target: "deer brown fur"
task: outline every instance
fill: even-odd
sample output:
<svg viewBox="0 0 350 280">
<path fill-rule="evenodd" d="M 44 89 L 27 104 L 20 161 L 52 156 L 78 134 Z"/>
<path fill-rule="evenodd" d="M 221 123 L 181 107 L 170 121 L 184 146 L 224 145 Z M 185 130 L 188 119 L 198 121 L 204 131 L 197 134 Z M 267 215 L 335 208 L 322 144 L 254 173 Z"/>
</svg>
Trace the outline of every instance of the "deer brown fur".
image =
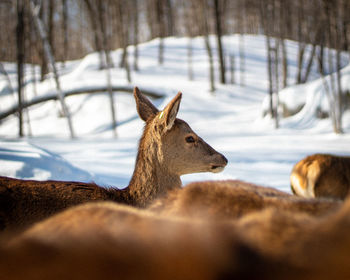
<svg viewBox="0 0 350 280">
<path fill-rule="evenodd" d="M 350 183 L 350 157 L 344 157 L 326 154 L 315 154 L 305 158 L 297 163 L 292 170 L 290 178 L 292 191 L 298 196 L 314 198 L 315 197 L 328 197 L 341 199 L 345 199 L 349 193 Z"/>
<path fill-rule="evenodd" d="M 156 215 L 147 210 L 140 210 L 107 202 L 86 204 L 69 209 L 35 225 L 5 246 L 0 263 L 1 275 L 27 275 L 26 279 L 33 279 L 39 275 L 52 279 L 60 271 L 61 275 L 77 275 L 77 279 L 97 279 L 101 277 L 132 279 L 138 278 L 149 279 L 283 279 L 328 279 L 332 277 L 345 280 L 350 274 L 348 263 L 350 256 L 350 200 L 341 209 L 323 217 L 318 217 L 282 209 L 270 208 L 247 214 L 236 220 L 215 221 L 203 215 L 201 219 L 193 219 Z M 14 260 L 19 254 L 22 270 L 9 270 L 9 261 L 15 268 Z"/>
<path fill-rule="evenodd" d="M 148 211 L 106 202 L 101 202 L 82 205 L 71 208 L 33 226 L 0 250 L 0 268 L 3 279 L 56 279 L 69 278 L 89 280 L 94 279 L 194 279 L 264 279 L 263 275 L 259 273 L 256 264 L 259 255 L 239 241 L 238 237 L 230 224 L 218 223 L 210 223 L 203 221 L 159 216 Z M 21 269 L 13 269 L 20 261 Z"/>
<path fill-rule="evenodd" d="M 348 198 L 339 210 L 324 217 L 318 218 L 296 215 L 292 212 L 278 211 L 275 209 L 267 209 L 263 212 L 253 214 L 242 218 L 239 222 L 239 227 L 246 241 L 264 255 L 274 256 L 275 259 L 279 259 L 293 267 L 298 267 L 303 273 L 292 271 L 287 272 L 282 279 L 349 279 L 350 275 L 350 269 L 348 265 L 350 258 L 350 201 Z"/>
<path fill-rule="evenodd" d="M 154 212 L 169 215 L 193 217 L 199 217 L 203 216 L 215 219 L 235 219 L 255 211 L 260 211 L 267 208 L 274 208 L 280 210 L 288 210 L 294 212 L 301 212 L 316 216 L 320 216 L 325 215 L 339 208 L 341 202 L 336 200 L 326 199 L 319 199 L 319 200 L 300 198 L 272 188 L 258 186 L 240 181 L 229 180 L 227 181 L 215 181 L 197 182 L 191 183 L 182 189 L 171 191 L 168 195 L 153 202 L 149 209 Z"/>
<path fill-rule="evenodd" d="M 227 165 L 227 159 L 211 147 L 195 133 L 185 121 L 176 118 L 182 96 L 179 92 L 161 112 L 135 87 L 134 95 L 139 116 L 146 124 L 139 145 L 134 171 L 128 187 L 121 190 L 113 188 L 103 188 L 94 184 L 78 182 L 46 181 L 45 182 L 21 180 L 4 177 L 0 177 L 0 229 L 6 229 L 24 227 L 64 209 L 68 207 L 90 201 L 109 200 L 138 207 L 145 207 L 156 198 L 163 196 L 170 190 L 178 189 L 182 186 L 180 175 L 198 172 L 219 172 Z"/>
</svg>

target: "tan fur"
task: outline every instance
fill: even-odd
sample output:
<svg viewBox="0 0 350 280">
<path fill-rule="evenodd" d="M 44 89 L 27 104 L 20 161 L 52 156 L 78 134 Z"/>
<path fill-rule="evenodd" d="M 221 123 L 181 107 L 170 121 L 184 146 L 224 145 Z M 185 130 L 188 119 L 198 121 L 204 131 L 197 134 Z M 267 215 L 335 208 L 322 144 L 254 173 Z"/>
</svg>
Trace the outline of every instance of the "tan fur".
<svg viewBox="0 0 350 280">
<path fill-rule="evenodd" d="M 0 177 L 0 229 L 11 229 L 24 227 L 60 211 L 68 207 L 90 201 L 109 200 L 139 207 L 145 207 L 156 198 L 164 196 L 169 190 L 178 189 L 182 186 L 180 176 L 184 174 L 209 171 L 216 172 L 223 169 L 227 163 L 227 159 L 211 147 L 196 134 L 192 130 L 188 124 L 182 120 L 176 118 L 181 100 L 181 93 L 177 94 L 169 103 L 161 113 L 136 87 L 134 95 L 139 116 L 146 123 L 144 131 L 140 141 L 133 175 L 127 188 L 120 190 L 112 188 L 106 189 L 93 184 L 78 182 L 47 181 L 43 182 L 22 180 Z M 194 139 L 193 144 L 185 140 L 190 136 Z"/>
<path fill-rule="evenodd" d="M 141 210 L 112 203 L 92 203 L 75 207 L 58 214 L 34 226 L 18 237 L 0 248 L 0 267 L 2 279 L 63 279 L 153 279 L 258 279 L 264 279 L 263 275 L 259 273 L 256 264 L 260 256 L 242 243 L 230 224 L 218 223 L 209 223 L 205 221 L 164 217 L 155 215 L 145 210 Z M 21 270 L 13 269 L 17 263 L 21 263 Z M 257 270 L 250 270 L 253 266 Z"/>
<path fill-rule="evenodd" d="M 297 212 L 302 212 L 316 216 L 321 216 L 336 210 L 341 205 L 340 201 L 325 199 L 317 200 L 300 198 L 277 190 L 272 188 L 258 186 L 240 181 L 215 181 L 197 182 L 189 184 L 182 189 L 172 191 L 165 197 L 157 200 L 148 208 L 156 213 L 161 213 L 167 215 L 194 217 L 199 217 L 203 216 L 215 219 L 235 219 L 252 212 L 262 210 L 268 208 L 272 208 Z"/>
<path fill-rule="evenodd" d="M 350 206 L 349 200 L 340 210 L 327 216 L 316 217 L 283 209 L 267 208 L 262 211 L 251 212 L 234 221 L 230 220 L 223 221 L 213 220 L 203 214 L 202 219 L 156 215 L 147 210 L 142 210 L 107 202 L 86 204 L 69 209 L 50 218 L 34 226 L 18 237 L 0 246 L 0 267 L 3 279 L 55 279 L 59 277 L 79 279 L 167 279 L 328 279 L 332 277 L 345 280 L 350 274 L 348 263 L 350 255 L 349 239 L 350 221 Z M 16 269 L 19 262 L 21 269 Z"/>
<path fill-rule="evenodd" d="M 292 190 L 296 195 L 306 197 L 328 197 L 341 199 L 345 199 L 348 194 L 350 186 L 350 157 L 345 157 L 323 154 L 316 154 L 307 157 L 297 163 L 293 169 L 290 178 Z"/>
</svg>

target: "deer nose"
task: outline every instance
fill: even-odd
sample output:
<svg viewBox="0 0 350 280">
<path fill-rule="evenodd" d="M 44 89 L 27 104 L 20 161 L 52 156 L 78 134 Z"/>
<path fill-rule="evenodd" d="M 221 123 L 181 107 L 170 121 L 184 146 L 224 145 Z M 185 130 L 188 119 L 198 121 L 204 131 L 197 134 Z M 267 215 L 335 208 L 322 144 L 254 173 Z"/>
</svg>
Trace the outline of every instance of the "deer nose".
<svg viewBox="0 0 350 280">
<path fill-rule="evenodd" d="M 210 171 L 214 173 L 217 173 L 223 171 L 228 162 L 227 158 L 221 154 L 219 153 L 217 153 L 215 161 L 215 163 L 211 165 L 211 167 Z"/>
<path fill-rule="evenodd" d="M 226 166 L 228 162 L 228 161 L 226 157 L 223 155 L 221 155 L 223 161 Z"/>
</svg>

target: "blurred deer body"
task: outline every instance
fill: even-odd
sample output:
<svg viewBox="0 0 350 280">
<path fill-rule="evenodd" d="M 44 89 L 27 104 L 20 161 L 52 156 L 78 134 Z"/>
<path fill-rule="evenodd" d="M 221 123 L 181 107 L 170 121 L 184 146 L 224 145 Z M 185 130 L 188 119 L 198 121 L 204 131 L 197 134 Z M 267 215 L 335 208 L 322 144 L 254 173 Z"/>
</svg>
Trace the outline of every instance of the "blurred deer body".
<svg viewBox="0 0 350 280">
<path fill-rule="evenodd" d="M 190 218 L 157 214 L 145 209 L 139 209 L 108 202 L 90 203 L 70 208 L 35 225 L 0 247 L 0 266 L 4 279 L 22 279 L 25 275 L 27 279 L 57 279 L 58 275 L 71 276 L 75 279 L 89 279 L 111 278 L 134 279 L 138 278 L 147 279 L 294 279 L 326 279 L 337 275 L 339 279 L 346 279 L 350 274 L 350 267 L 346 265 L 350 256 L 350 239 L 349 200 L 341 209 L 323 217 L 318 217 L 286 209 L 270 208 L 248 213 L 237 219 L 229 220 L 215 220 L 203 214 L 201 218 Z M 21 269 L 13 269 L 19 260 L 21 264 Z"/>
<path fill-rule="evenodd" d="M 149 210 L 169 216 L 177 216 L 197 218 L 204 216 L 208 218 L 226 220 L 237 219 L 247 214 L 269 208 L 307 214 L 314 216 L 323 216 L 338 209 L 342 204 L 340 201 L 332 199 L 321 199 L 317 200 L 298 197 L 292 195 L 269 187 L 264 187 L 236 180 L 229 180 L 225 181 L 207 181 L 190 183 L 180 190 L 170 191 L 167 196 L 157 199 L 149 206 Z"/>
</svg>

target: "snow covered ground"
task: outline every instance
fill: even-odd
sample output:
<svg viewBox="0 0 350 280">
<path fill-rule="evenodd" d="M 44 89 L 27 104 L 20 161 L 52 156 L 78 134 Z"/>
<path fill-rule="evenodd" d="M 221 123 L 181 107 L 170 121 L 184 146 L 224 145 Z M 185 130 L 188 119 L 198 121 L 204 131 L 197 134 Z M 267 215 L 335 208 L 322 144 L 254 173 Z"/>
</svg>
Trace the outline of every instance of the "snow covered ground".
<svg viewBox="0 0 350 280">
<path fill-rule="evenodd" d="M 158 43 L 157 39 L 139 46 L 139 72 L 132 72 L 132 84 L 128 84 L 124 70 L 120 69 L 112 69 L 113 85 L 118 85 L 151 89 L 166 96 L 153 102 L 161 108 L 179 91 L 184 92 L 178 116 L 190 124 L 193 130 L 229 159 L 229 163 L 224 172 L 217 174 L 206 173 L 183 176 L 183 183 L 198 180 L 206 180 L 239 179 L 259 184 L 276 187 L 289 192 L 289 174 L 293 165 L 306 155 L 319 152 L 350 155 L 350 113 L 346 113 L 343 120 L 346 134 L 336 135 L 332 133 L 331 121 L 327 119 L 316 119 L 312 110 L 307 107 L 295 116 L 281 120 L 281 128 L 275 131 L 272 120 L 262 117 L 262 106 L 267 90 L 265 39 L 261 36 L 245 36 L 246 56 L 245 86 L 217 84 L 217 89 L 214 95 L 209 92 L 207 55 L 202 37 L 193 40 L 193 61 L 194 81 L 189 81 L 187 75 L 187 48 L 188 38 L 166 38 L 165 43 L 165 63 L 160 67 L 157 62 Z M 112 134 L 108 98 L 107 94 L 103 93 L 75 96 L 66 99 L 73 116 L 73 123 L 78 139 L 70 140 L 66 119 L 59 117 L 59 103 L 53 101 L 31 107 L 29 113 L 33 137 L 18 139 L 17 119 L 12 115 L 0 124 L 0 175 L 22 178 L 94 181 L 100 184 L 121 187 L 126 186 L 132 174 L 138 141 L 143 127 L 142 121 L 138 118 L 132 94 L 117 92 L 115 96 L 115 104 L 117 108 L 118 138 L 114 139 Z M 98 58 L 97 54 L 90 54 L 81 60 L 68 62 L 65 68 L 60 70 L 63 90 L 102 85 L 106 83 L 106 76 L 104 71 L 99 70 Z M 293 87 L 289 89 L 315 101 L 321 89 L 316 86 L 318 76 L 315 68 L 311 75 L 313 81 L 299 88 Z M 0 111 L 15 103 L 17 99 L 9 93 L 4 77 L 0 75 Z M 297 43 L 288 41 L 289 67 L 289 84 L 294 81 L 296 66 Z M 225 49 L 227 53 L 238 55 L 238 36 L 225 37 Z M 54 91 L 53 81 L 48 80 L 37 86 L 38 95 L 48 94 Z M 4 63 L 15 86 L 16 77 L 14 64 Z M 28 98 L 34 96 L 28 68 L 26 92 Z M 122 53 L 118 50 L 113 53 L 113 60 L 117 66 Z M 344 73 L 344 79 L 350 79 L 350 69 Z M 236 73 L 236 81 L 239 81 L 239 73 Z M 29 128 L 26 124 L 25 130 L 28 134 Z M 216 41 L 211 37 L 213 47 Z M 130 55 L 130 64 L 134 63 Z"/>
</svg>

